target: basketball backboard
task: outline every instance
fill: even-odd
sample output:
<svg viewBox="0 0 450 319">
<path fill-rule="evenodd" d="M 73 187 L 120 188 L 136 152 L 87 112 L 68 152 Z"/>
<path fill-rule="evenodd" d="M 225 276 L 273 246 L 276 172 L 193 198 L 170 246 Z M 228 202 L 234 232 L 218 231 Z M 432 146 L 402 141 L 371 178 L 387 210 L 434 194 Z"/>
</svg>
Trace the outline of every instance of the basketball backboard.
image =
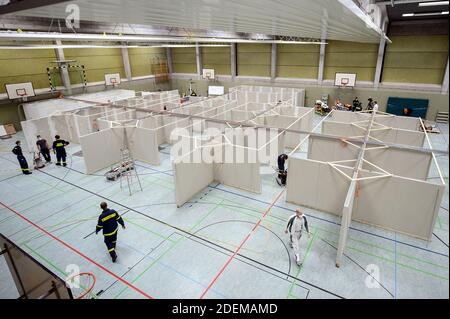
<svg viewBox="0 0 450 319">
<path fill-rule="evenodd" d="M 335 86 L 346 87 L 354 87 L 356 84 L 356 80 L 357 74 L 353 73 L 336 73 L 335 80 Z"/>
<path fill-rule="evenodd" d="M 115 86 L 119 84 L 120 84 L 121 80 L 120 74 L 118 73 L 114 73 L 116 74 L 105 74 L 105 82 L 106 86 Z"/>
<path fill-rule="evenodd" d="M 215 73 L 214 69 L 202 69 L 202 78 L 205 79 L 214 79 L 215 77 Z"/>
<path fill-rule="evenodd" d="M 5 84 L 5 85 L 7 93 L 9 99 L 16 99 L 30 97 L 35 96 L 34 88 L 33 87 L 32 82 L 23 82 L 25 83 Z"/>
</svg>

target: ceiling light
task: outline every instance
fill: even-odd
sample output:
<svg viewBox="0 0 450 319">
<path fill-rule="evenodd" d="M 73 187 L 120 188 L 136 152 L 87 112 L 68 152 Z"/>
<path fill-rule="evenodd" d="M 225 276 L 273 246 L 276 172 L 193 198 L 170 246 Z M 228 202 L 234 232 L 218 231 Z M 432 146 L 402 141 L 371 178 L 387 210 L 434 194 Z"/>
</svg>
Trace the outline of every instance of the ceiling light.
<svg viewBox="0 0 450 319">
<path fill-rule="evenodd" d="M 436 12 L 418 13 L 410 13 L 402 14 L 402 17 L 414 17 L 429 16 L 444 15 L 448 15 L 449 13 L 449 11 L 444 11 L 440 12 Z"/>
<path fill-rule="evenodd" d="M 423 2 L 419 3 L 419 7 L 425 7 L 434 6 L 438 6 L 449 5 L 449 3 L 450 1 L 432 1 L 428 2 Z"/>
</svg>

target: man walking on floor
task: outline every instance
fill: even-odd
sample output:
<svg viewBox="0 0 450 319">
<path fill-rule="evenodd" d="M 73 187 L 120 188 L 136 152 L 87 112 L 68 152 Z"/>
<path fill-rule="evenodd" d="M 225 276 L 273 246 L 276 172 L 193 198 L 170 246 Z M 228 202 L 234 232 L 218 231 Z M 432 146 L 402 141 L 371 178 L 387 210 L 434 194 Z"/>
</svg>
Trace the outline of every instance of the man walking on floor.
<svg viewBox="0 0 450 319">
<path fill-rule="evenodd" d="M 116 246 L 118 229 L 118 224 L 120 224 L 124 230 L 125 229 L 125 225 L 123 220 L 121 216 L 114 210 L 107 208 L 107 203 L 103 201 L 100 205 L 102 212 L 98 219 L 98 222 L 96 228 L 96 234 L 101 230 L 103 230 L 104 241 L 106 245 L 113 262 L 115 262 L 117 258 L 117 255 L 115 250 Z"/>
<path fill-rule="evenodd" d="M 294 251 L 296 262 L 298 266 L 302 266 L 300 259 L 300 238 L 301 240 L 303 230 L 306 229 L 309 237 L 311 236 L 309 229 L 308 224 L 306 217 L 302 212 L 300 208 L 296 208 L 296 214 L 290 217 L 285 232 L 290 234 L 290 244 Z"/>
<path fill-rule="evenodd" d="M 57 158 L 57 162 L 56 165 L 60 166 L 62 160 L 62 164 L 65 168 L 67 164 L 66 162 L 66 158 L 67 154 L 66 153 L 65 146 L 69 145 L 69 142 L 61 139 L 59 135 L 55 135 L 55 140 L 53 143 L 53 150 L 55 153 Z"/>
<path fill-rule="evenodd" d="M 21 147 L 21 143 L 20 141 L 16 141 L 16 146 L 13 148 L 12 153 L 16 155 L 23 174 L 28 175 L 33 173 L 31 172 L 30 172 L 27 161 L 23 154 Z"/>
<path fill-rule="evenodd" d="M 46 163 L 50 163 L 51 161 L 50 149 L 49 148 L 48 142 L 39 135 L 37 135 L 37 140 L 36 144 L 40 153 L 42 154 L 46 162 Z"/>
</svg>

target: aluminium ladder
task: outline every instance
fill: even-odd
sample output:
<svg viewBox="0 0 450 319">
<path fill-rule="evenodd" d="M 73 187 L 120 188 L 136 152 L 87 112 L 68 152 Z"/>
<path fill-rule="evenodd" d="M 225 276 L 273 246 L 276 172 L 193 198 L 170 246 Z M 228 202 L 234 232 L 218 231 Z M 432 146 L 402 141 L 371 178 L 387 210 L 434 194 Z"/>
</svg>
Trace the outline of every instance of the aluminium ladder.
<svg viewBox="0 0 450 319">
<path fill-rule="evenodd" d="M 132 195 L 133 175 L 135 175 L 141 191 L 143 190 L 142 187 L 139 177 L 136 170 L 135 162 L 129 150 L 127 149 L 121 149 L 122 155 L 122 160 L 121 165 L 123 170 L 125 167 L 125 170 L 121 173 L 120 178 L 120 183 L 121 191 L 123 188 L 123 183 L 124 183 L 123 179 L 126 178 L 126 180 L 130 196 Z"/>
</svg>

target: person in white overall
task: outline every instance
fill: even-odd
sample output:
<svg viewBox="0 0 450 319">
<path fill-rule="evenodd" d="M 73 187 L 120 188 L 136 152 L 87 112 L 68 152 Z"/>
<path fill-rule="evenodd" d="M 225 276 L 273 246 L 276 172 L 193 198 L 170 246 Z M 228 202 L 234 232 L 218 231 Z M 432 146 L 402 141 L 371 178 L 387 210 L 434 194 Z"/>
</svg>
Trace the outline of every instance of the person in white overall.
<svg viewBox="0 0 450 319">
<path fill-rule="evenodd" d="M 302 212 L 300 208 L 296 208 L 296 213 L 289 218 L 285 233 L 289 232 L 290 236 L 290 242 L 291 248 L 293 248 L 296 261 L 297 265 L 301 266 L 302 264 L 300 260 L 300 238 L 301 240 L 303 230 L 306 229 L 309 237 L 311 236 L 309 229 L 308 224 L 306 217 Z"/>
</svg>

